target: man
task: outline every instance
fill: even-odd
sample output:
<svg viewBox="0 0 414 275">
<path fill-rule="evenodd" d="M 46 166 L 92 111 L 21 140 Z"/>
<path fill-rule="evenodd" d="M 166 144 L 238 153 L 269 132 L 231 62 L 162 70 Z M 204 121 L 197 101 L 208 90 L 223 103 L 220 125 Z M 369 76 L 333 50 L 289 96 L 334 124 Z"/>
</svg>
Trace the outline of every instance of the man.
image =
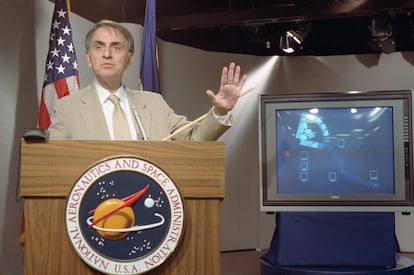
<svg viewBox="0 0 414 275">
<path fill-rule="evenodd" d="M 176 114 L 159 94 L 145 91 L 134 91 L 126 87 L 122 82 L 123 73 L 133 61 L 134 55 L 134 41 L 129 31 L 121 25 L 112 21 L 104 20 L 97 23 L 88 33 L 85 40 L 87 64 L 94 71 L 96 78 L 90 85 L 78 92 L 63 98 L 56 103 L 55 110 L 51 118 L 51 124 L 49 130 L 51 139 L 78 139 L 111 140 L 118 139 L 115 134 L 114 129 L 118 124 L 113 122 L 112 116 L 115 105 L 110 99 L 109 95 L 116 94 L 128 124 L 129 134 L 125 139 L 140 140 L 145 136 L 150 140 L 161 140 L 190 122 L 185 117 Z M 173 139 L 186 140 L 215 140 L 227 130 L 233 123 L 229 112 L 234 108 L 247 77 L 246 75 L 240 76 L 240 67 L 232 63 L 228 67 L 224 67 L 222 71 L 219 91 L 215 94 L 212 90 L 207 90 L 207 94 L 213 106 L 203 120 L 176 135 Z M 142 121 L 142 128 L 137 124 L 138 119 Z"/>
</svg>

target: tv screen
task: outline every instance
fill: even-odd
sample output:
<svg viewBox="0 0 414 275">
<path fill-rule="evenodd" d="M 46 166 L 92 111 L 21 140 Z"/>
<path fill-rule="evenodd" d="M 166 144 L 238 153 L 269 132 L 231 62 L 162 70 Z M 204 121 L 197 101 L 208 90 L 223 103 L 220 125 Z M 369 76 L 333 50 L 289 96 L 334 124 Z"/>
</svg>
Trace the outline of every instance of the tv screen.
<svg viewBox="0 0 414 275">
<path fill-rule="evenodd" d="M 376 92 L 359 92 L 291 95 L 261 95 L 259 106 L 259 121 L 261 204 L 261 211 L 410 211 L 414 204 L 412 181 L 412 91 L 380 91 Z"/>
</svg>

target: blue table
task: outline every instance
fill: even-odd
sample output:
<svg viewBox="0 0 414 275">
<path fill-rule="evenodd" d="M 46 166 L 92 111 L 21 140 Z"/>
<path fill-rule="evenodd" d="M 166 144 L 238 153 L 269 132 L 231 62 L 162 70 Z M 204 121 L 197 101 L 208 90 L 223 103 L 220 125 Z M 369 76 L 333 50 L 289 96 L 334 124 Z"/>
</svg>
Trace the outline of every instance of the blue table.
<svg viewBox="0 0 414 275">
<path fill-rule="evenodd" d="M 396 266 L 392 268 L 337 268 L 333 267 L 327 268 L 295 267 L 278 267 L 272 266 L 265 262 L 266 261 L 261 260 L 261 274 L 264 275 L 328 275 L 372 275 L 410 275 L 414 274 L 414 262 L 412 259 L 402 256 L 398 256 Z"/>
<path fill-rule="evenodd" d="M 396 254 L 399 250 L 395 234 L 395 220 L 394 213 L 330 212 L 278 212 L 276 216 L 276 227 L 272 242 L 267 253 L 260 258 L 264 272 L 271 272 L 261 274 L 289 274 L 291 273 L 271 273 L 272 268 L 277 272 L 281 269 L 285 272 L 292 270 L 293 274 L 319 274 L 323 273 L 328 274 L 335 274 L 332 270 L 342 271 L 347 270 L 362 270 L 369 273 L 349 273 L 353 274 L 380 274 L 371 272 L 397 268 Z M 296 273 L 300 271 L 309 273 Z M 325 273 L 327 269 L 331 271 Z"/>
</svg>

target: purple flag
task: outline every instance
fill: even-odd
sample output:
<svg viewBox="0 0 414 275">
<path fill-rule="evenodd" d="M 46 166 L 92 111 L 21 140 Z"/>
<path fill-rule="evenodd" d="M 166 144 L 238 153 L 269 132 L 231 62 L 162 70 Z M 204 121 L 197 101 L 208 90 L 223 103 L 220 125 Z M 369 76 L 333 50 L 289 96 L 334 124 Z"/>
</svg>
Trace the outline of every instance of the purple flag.
<svg viewBox="0 0 414 275">
<path fill-rule="evenodd" d="M 160 93 L 160 89 L 158 67 L 156 47 L 156 5 L 156 0 L 147 0 L 146 7 L 143 36 L 142 42 L 141 61 L 140 75 L 141 81 L 142 86 L 144 90 Z"/>
</svg>

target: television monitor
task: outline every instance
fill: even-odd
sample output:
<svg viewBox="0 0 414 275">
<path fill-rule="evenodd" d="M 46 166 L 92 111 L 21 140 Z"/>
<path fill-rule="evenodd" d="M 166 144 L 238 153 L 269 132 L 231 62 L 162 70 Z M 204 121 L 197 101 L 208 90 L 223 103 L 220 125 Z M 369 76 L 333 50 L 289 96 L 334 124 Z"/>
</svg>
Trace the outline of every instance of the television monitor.
<svg viewBox="0 0 414 275">
<path fill-rule="evenodd" d="M 354 92 L 310 94 L 289 94 L 261 95 L 259 101 L 259 131 L 260 195 L 261 211 L 267 212 L 282 211 L 327 211 L 410 212 L 414 210 L 413 179 L 413 155 L 412 151 L 413 133 L 413 91 L 409 90 L 393 91 Z"/>
</svg>

